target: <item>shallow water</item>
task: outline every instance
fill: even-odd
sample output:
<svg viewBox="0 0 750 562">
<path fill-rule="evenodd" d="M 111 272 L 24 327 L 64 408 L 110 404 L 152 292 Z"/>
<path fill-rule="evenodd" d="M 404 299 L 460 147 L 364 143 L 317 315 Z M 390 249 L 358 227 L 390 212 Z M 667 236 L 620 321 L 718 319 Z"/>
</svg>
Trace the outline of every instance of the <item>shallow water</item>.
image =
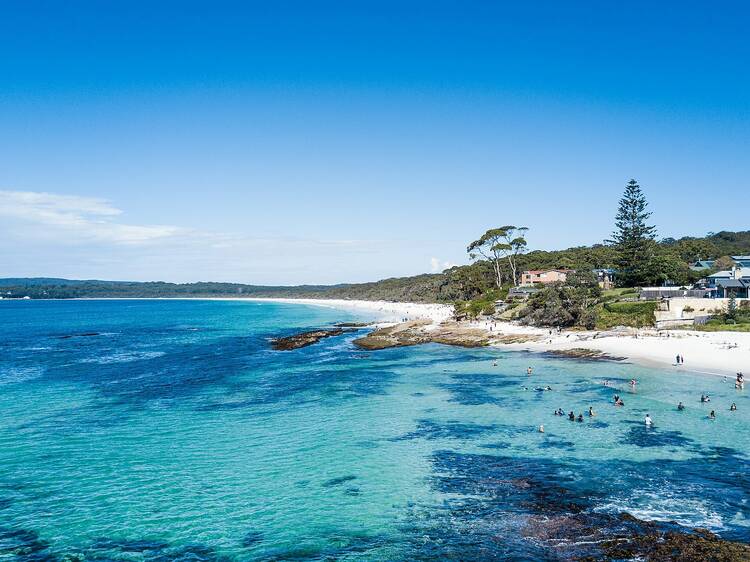
<svg viewBox="0 0 750 562">
<path fill-rule="evenodd" d="M 719 378 L 674 371 L 659 372 L 632 365 L 553 359 L 528 353 L 460 349 L 434 345 L 364 353 L 351 346 L 352 334 L 333 338 L 294 352 L 271 352 L 268 338 L 363 317 L 332 309 L 288 304 L 218 301 L 4 301 L 0 303 L 0 558 L 57 559 L 76 554 L 92 559 L 151 560 L 267 560 L 564 559 L 577 538 L 561 531 L 582 515 L 606 528 L 621 511 L 643 518 L 706 527 L 728 539 L 750 541 L 750 395 Z M 598 415 L 579 424 L 553 415 L 555 408 L 585 413 L 592 405 Z M 616 408 L 610 402 L 614 392 L 622 394 L 626 407 Z M 648 431 L 641 420 L 649 412 L 657 427 Z M 702 391 L 712 394 L 711 404 L 699 404 Z M 635 393 L 626 384 L 633 376 L 639 380 Z M 711 408 L 718 412 L 716 421 L 706 419 Z M 679 400 L 688 406 L 683 413 L 674 408 Z M 540 393 L 533 388 L 548 385 L 554 390 Z M 601 385 L 608 378 L 617 389 Z"/>
</svg>

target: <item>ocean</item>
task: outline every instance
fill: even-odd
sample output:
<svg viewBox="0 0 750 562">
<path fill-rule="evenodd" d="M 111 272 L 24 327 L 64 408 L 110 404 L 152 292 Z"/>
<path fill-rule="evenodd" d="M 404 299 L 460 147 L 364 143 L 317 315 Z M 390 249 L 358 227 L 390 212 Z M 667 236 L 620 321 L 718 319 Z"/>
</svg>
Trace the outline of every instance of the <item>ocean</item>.
<svg viewBox="0 0 750 562">
<path fill-rule="evenodd" d="M 0 560 L 560 560 L 597 555 L 597 543 L 633 524 L 623 513 L 673 529 L 706 528 L 726 539 L 750 543 L 750 391 L 735 391 L 732 379 L 618 363 L 582 361 L 497 349 L 465 349 L 434 345 L 364 352 L 351 345 L 356 334 L 344 334 L 295 351 L 272 351 L 269 339 L 345 321 L 366 321 L 374 318 L 331 308 L 285 303 L 194 300 L 93 300 L 89 301 L 0 301 Z M 585 416 L 580 424 L 552 414 L 558 408 Z M 621 394 L 626 406 L 614 407 L 612 394 Z M 656 422 L 651 430 L 642 423 L 647 412 Z M 711 403 L 700 404 L 700 394 L 710 393 Z"/>
</svg>

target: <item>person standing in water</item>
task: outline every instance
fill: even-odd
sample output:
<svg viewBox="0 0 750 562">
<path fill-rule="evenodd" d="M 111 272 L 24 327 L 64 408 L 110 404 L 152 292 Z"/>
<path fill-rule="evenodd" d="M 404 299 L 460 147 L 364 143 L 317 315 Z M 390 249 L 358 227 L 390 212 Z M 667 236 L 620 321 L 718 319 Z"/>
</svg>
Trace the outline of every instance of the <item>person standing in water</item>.
<svg viewBox="0 0 750 562">
<path fill-rule="evenodd" d="M 645 419 L 645 423 L 646 427 L 651 427 L 653 424 L 653 422 L 649 414 L 647 412 Z"/>
<path fill-rule="evenodd" d="M 686 408 L 685 407 L 682 402 L 679 402 L 679 403 L 677 407 L 678 411 L 682 411 Z"/>
<path fill-rule="evenodd" d="M 527 369 L 527 375 L 529 376 L 531 375 L 533 370 L 531 366 L 530 365 Z"/>
</svg>

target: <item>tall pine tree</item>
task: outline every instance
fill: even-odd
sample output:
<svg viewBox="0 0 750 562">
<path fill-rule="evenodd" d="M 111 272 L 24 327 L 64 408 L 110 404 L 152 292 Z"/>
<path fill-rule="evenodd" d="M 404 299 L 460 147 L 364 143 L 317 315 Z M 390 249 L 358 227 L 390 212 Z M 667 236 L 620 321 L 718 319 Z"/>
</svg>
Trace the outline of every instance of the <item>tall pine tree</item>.
<svg viewBox="0 0 750 562">
<path fill-rule="evenodd" d="M 647 208 L 648 204 L 639 184 L 632 178 L 627 185 L 623 196 L 620 200 L 618 212 L 615 221 L 615 230 L 609 243 L 613 244 L 617 251 L 618 266 L 619 270 L 618 277 L 621 283 L 630 286 L 641 285 L 648 282 L 654 275 L 651 266 L 655 256 L 655 246 L 656 227 L 647 224 L 652 214 Z"/>
</svg>

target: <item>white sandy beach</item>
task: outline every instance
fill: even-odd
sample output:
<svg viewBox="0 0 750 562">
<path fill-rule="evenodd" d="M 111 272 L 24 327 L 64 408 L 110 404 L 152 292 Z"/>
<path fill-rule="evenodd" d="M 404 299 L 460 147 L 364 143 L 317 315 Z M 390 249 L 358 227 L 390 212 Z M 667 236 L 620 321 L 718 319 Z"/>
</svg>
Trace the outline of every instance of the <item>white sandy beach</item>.
<svg viewBox="0 0 750 562">
<path fill-rule="evenodd" d="M 604 332 L 588 331 L 563 331 L 559 334 L 553 329 L 551 336 L 548 329 L 523 326 L 510 322 L 465 322 L 466 326 L 483 328 L 493 337 L 505 335 L 525 335 L 541 337 L 539 341 L 510 344 L 499 343 L 493 344 L 506 349 L 536 351 L 565 350 L 575 348 L 586 348 L 600 351 L 614 357 L 621 357 L 635 363 L 662 368 L 670 368 L 722 376 L 733 376 L 738 372 L 750 373 L 750 333 L 730 332 L 705 332 L 682 330 L 665 330 L 645 329 L 635 330 L 626 328 Z M 375 313 L 386 322 L 398 322 L 403 320 L 428 319 L 436 325 L 451 318 L 454 307 L 450 305 L 379 301 L 310 299 L 240 299 L 306 304 Z M 678 354 L 684 357 L 685 365 L 676 366 L 675 359 Z"/>
<path fill-rule="evenodd" d="M 304 304 L 342 309 L 360 312 L 374 313 L 384 322 L 400 322 L 406 320 L 426 319 L 438 324 L 451 318 L 453 313 L 453 305 L 396 302 L 335 299 L 304 299 L 282 298 L 238 298 L 225 300 L 235 300 L 276 302 L 296 304 Z"/>
<path fill-rule="evenodd" d="M 507 348 L 534 351 L 567 350 L 574 348 L 583 348 L 597 350 L 614 357 L 620 357 L 643 365 L 684 370 L 722 376 L 733 376 L 738 372 L 750 373 L 750 333 L 734 332 L 708 332 L 681 330 L 630 329 L 625 328 L 603 332 L 593 331 L 573 331 L 565 330 L 558 334 L 555 330 L 546 329 L 523 326 L 509 322 L 498 322 L 493 324 L 493 335 L 533 335 L 541 337 L 540 341 L 517 344 L 496 344 Z M 678 354 L 684 357 L 684 365 L 676 366 L 676 358 Z M 491 322 L 471 323 L 489 329 Z"/>
</svg>

